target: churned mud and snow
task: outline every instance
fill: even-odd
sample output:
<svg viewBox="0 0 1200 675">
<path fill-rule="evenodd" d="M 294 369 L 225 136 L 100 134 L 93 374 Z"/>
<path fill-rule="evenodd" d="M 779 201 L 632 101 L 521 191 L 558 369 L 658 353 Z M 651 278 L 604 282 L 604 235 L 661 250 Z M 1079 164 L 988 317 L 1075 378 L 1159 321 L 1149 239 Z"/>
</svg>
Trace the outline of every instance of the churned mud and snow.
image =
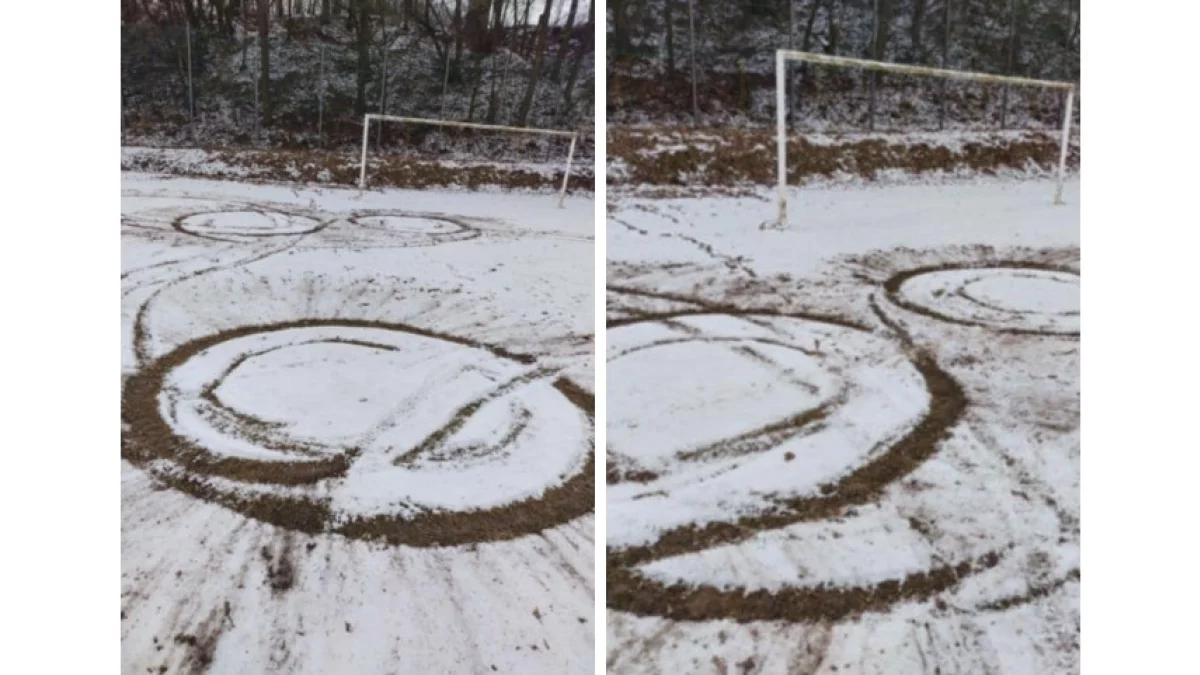
<svg viewBox="0 0 1200 675">
<path fill-rule="evenodd" d="M 594 644 L 593 202 L 571 197 L 561 210 L 554 195 L 297 188 L 125 174 L 122 185 L 122 637 L 124 673 L 583 673 L 592 671 Z"/>
<path fill-rule="evenodd" d="M 1065 206 L 1053 206 L 1051 181 L 989 179 L 935 184 L 826 186 L 791 189 L 788 230 L 764 229 L 778 213 L 770 190 L 723 197 L 664 199 L 611 195 L 608 226 L 607 665 L 613 673 L 1000 673 L 1010 675 L 1072 673 L 1079 669 L 1079 183 L 1068 183 Z"/>
</svg>

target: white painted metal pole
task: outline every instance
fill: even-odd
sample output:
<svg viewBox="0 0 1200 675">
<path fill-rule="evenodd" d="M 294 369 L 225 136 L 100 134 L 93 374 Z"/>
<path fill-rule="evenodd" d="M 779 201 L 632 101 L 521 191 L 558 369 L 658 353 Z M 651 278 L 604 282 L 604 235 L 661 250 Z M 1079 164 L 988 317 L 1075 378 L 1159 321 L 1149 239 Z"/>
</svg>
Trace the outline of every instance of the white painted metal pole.
<svg viewBox="0 0 1200 675">
<path fill-rule="evenodd" d="M 1057 185 L 1054 202 L 1055 205 L 1061 205 L 1065 203 L 1063 199 L 1063 193 L 1066 169 L 1066 160 L 1067 156 L 1073 108 L 1074 89 L 1072 87 L 1067 94 L 1060 150 Z"/>
<path fill-rule="evenodd" d="M 776 51 L 776 114 L 778 190 L 779 203 L 778 224 L 779 228 L 786 228 L 787 224 L 786 167 L 786 130 L 785 107 L 785 93 L 786 85 L 785 72 L 786 64 L 783 51 Z"/>
<path fill-rule="evenodd" d="M 365 189 L 366 167 L 366 161 L 367 149 L 369 141 L 369 123 L 372 117 L 371 113 L 364 116 L 363 127 L 363 132 L 360 165 L 360 174 L 359 189 Z"/>
<path fill-rule="evenodd" d="M 560 193 L 559 208 L 563 208 L 574 153 L 576 145 L 577 135 L 571 138 L 561 192 Z"/>
</svg>

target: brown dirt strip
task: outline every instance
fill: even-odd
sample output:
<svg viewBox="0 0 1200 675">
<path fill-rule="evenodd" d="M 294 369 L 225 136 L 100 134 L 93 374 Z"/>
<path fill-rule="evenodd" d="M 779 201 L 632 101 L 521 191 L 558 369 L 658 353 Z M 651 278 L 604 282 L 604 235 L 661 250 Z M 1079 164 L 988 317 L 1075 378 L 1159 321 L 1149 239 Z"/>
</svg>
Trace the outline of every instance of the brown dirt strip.
<svg viewBox="0 0 1200 675">
<path fill-rule="evenodd" d="M 993 332 L 1017 335 L 1056 337 L 1079 338 L 1079 331 L 1065 331 L 1061 332 L 1045 330 L 998 327 L 982 322 L 977 322 L 948 315 L 931 308 L 914 303 L 902 297 L 899 291 L 902 285 L 908 280 L 920 275 L 944 271 L 972 269 L 1016 269 L 1050 271 L 1079 276 L 1079 272 L 1068 267 L 1025 261 L 997 261 L 984 263 L 951 263 L 918 267 L 894 274 L 883 282 L 885 293 L 890 302 L 908 311 L 930 318 L 960 325 L 984 328 Z"/>
<path fill-rule="evenodd" d="M 258 462 L 236 458 L 214 458 L 208 450 L 175 433 L 158 410 L 158 396 L 167 373 L 207 348 L 228 340 L 260 333 L 295 328 L 338 326 L 397 330 L 486 350 L 499 357 L 529 363 L 534 357 L 413 326 L 349 319 L 328 320 L 308 319 L 285 323 L 242 327 L 195 340 L 148 364 L 126 380 L 122 395 L 122 457 L 145 469 L 169 487 L 287 529 L 309 533 L 334 532 L 351 538 L 378 539 L 394 544 L 414 546 L 448 546 L 516 538 L 548 529 L 591 512 L 594 505 L 594 452 L 590 452 L 581 470 L 560 485 L 547 489 L 541 496 L 487 510 L 460 512 L 431 512 L 405 519 L 388 516 L 355 519 L 342 524 L 336 524 L 328 501 L 266 494 L 233 493 L 217 488 L 205 475 L 220 475 L 237 481 L 260 481 L 283 485 L 301 485 L 344 474 L 353 458 L 352 452 L 316 462 Z M 594 420 L 594 396 L 563 378 L 553 385 L 590 418 Z M 193 472 L 161 468 L 158 462 L 176 462 Z"/>
<path fill-rule="evenodd" d="M 357 154 L 317 151 L 273 149 L 269 150 L 205 151 L 209 158 L 202 171 L 185 164 L 173 162 L 169 153 L 140 155 L 122 159 L 122 170 L 139 171 L 212 179 L 217 178 L 257 183 L 265 182 L 327 184 L 357 187 L 360 169 Z M 504 164 L 455 166 L 416 157 L 389 156 L 369 158 L 368 186 L 414 189 L 460 187 L 475 189 L 490 186 L 505 188 L 557 192 L 564 179 L 561 169 L 546 174 Z M 595 179 L 585 167 L 574 166 L 567 189 L 572 192 L 594 192 Z M 222 166 L 225 174 L 213 174 L 213 168 Z"/>
<path fill-rule="evenodd" d="M 774 128 L 692 130 L 684 128 L 653 130 L 625 128 L 609 128 L 607 158 L 622 161 L 625 171 L 608 175 L 608 186 L 702 186 L 728 188 L 750 184 L 773 185 L 776 181 L 776 141 Z M 925 142 L 905 142 L 902 136 L 895 142 L 890 139 L 847 137 L 831 143 L 813 143 L 798 134 L 788 139 L 787 183 L 796 185 L 811 177 L 829 177 L 846 172 L 872 181 L 883 171 L 899 170 L 918 175 L 933 172 L 954 172 L 965 169 L 989 175 L 1001 170 L 1026 171 L 1032 164 L 1047 172 L 1057 165 L 1060 140 L 1051 133 L 1031 132 L 1015 137 L 1000 135 L 962 142 L 957 149 Z M 1073 145 L 1068 151 L 1068 166 L 1073 168 L 1079 165 L 1079 148 Z"/>
<path fill-rule="evenodd" d="M 301 240 L 299 236 L 296 240 L 283 247 L 273 249 L 242 259 L 227 263 L 219 263 L 187 274 L 181 277 L 162 282 L 163 286 L 156 291 L 141 304 L 135 317 L 133 328 L 133 340 L 134 356 L 138 363 L 143 363 L 150 359 L 149 346 L 150 333 L 146 326 L 149 309 L 157 297 L 166 290 L 176 285 L 213 272 L 238 268 L 267 258 L 295 246 Z"/>
<path fill-rule="evenodd" d="M 941 442 L 960 421 L 969 403 L 959 383 L 928 354 L 911 349 L 912 341 L 899 327 L 895 328 L 909 349 L 911 362 L 923 378 L 930 397 L 930 410 L 918 424 L 874 459 L 834 483 L 821 486 L 819 495 L 784 499 L 762 514 L 700 525 L 687 525 L 667 531 L 650 545 L 607 550 L 607 607 L 644 616 L 658 616 L 687 621 L 731 619 L 741 622 L 778 620 L 797 621 L 835 620 L 869 611 L 877 611 L 899 602 L 926 599 L 955 586 L 964 576 L 996 565 L 1001 557 L 995 552 L 979 558 L 867 587 L 839 588 L 822 586 L 771 591 L 723 590 L 708 585 L 668 584 L 643 576 L 634 568 L 649 562 L 745 541 L 759 533 L 803 522 L 812 522 L 839 517 L 849 508 L 877 502 L 889 485 L 907 476 L 935 454 Z M 624 320 L 620 325 L 712 312 L 700 310 Z M 870 330 L 839 320 L 834 324 L 866 331 Z M 821 321 L 817 318 L 802 315 L 796 318 Z M 739 309 L 741 315 L 754 313 Z"/>
<path fill-rule="evenodd" d="M 1006 597 L 1002 599 L 981 605 L 979 609 L 986 611 L 1002 611 L 1033 602 L 1047 596 L 1071 582 L 1079 582 L 1081 578 L 1081 571 L 1077 568 L 1071 570 L 1063 577 L 1043 585 L 1033 586 L 1025 593 Z"/>
<path fill-rule="evenodd" d="M 545 379 L 554 372 L 549 369 L 538 369 L 532 372 L 524 374 L 504 383 L 487 394 L 468 403 L 458 409 L 447 423 L 432 432 L 412 449 L 396 457 L 393 461 L 394 466 L 411 465 L 422 459 L 426 455 L 436 453 L 444 441 L 464 426 L 469 419 L 485 404 L 511 392 L 520 386 L 541 379 Z"/>
</svg>

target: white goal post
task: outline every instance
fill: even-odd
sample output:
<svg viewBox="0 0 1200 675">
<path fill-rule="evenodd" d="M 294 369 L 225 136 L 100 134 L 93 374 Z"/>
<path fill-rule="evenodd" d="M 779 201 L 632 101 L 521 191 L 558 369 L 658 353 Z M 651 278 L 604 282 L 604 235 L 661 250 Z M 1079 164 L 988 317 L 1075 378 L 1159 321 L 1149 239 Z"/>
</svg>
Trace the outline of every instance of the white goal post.
<svg viewBox="0 0 1200 675">
<path fill-rule="evenodd" d="M 369 113 L 364 116 L 360 171 L 359 189 L 366 189 L 367 154 L 370 124 L 372 120 L 436 126 L 445 126 L 510 132 L 571 138 L 568 151 L 558 205 L 562 207 L 566 192 L 574 153 L 578 136 L 576 132 L 507 126 L 398 116 Z"/>
<path fill-rule="evenodd" d="M 787 61 L 795 61 L 912 75 L 919 75 L 988 83 L 1067 90 L 1054 202 L 1058 206 L 1064 203 L 1062 197 L 1075 85 L 1069 82 L 1041 80 L 926 67 L 787 50 L 776 50 L 776 113 L 779 227 L 787 227 L 787 204 L 786 185 L 787 181 L 786 108 L 785 102 Z"/>
</svg>

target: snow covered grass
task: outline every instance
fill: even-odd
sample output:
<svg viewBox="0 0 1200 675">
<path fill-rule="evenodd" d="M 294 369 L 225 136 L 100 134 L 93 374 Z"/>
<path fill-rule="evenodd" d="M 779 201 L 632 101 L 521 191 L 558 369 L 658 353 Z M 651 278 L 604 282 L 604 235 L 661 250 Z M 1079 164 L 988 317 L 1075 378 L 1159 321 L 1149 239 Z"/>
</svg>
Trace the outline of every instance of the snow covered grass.
<svg viewBox="0 0 1200 675">
<path fill-rule="evenodd" d="M 608 657 L 610 673 L 952 673 L 1059 674 L 1079 668 L 1079 261 L 1078 182 L 1068 183 L 1067 207 L 1051 206 L 1053 183 L 1045 180 L 979 179 L 951 184 L 796 188 L 790 193 L 790 229 L 760 230 L 775 214 L 771 191 L 684 199 L 613 198 L 607 228 L 609 341 Z"/>
<path fill-rule="evenodd" d="M 593 505 L 592 202 L 569 196 L 563 210 L 550 195 L 478 194 L 394 190 L 368 191 L 171 179 L 127 172 L 122 184 L 122 389 L 122 646 L 125 671 L 228 673 L 463 672 L 590 673 L 593 659 Z"/>
</svg>

